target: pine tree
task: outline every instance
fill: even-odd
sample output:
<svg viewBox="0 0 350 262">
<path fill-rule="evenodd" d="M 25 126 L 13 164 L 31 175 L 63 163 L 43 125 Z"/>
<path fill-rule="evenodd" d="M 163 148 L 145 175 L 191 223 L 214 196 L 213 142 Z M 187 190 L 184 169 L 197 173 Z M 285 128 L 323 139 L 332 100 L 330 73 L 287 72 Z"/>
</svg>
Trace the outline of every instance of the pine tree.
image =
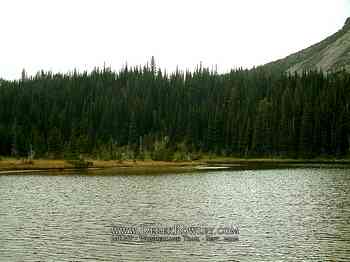
<svg viewBox="0 0 350 262">
<path fill-rule="evenodd" d="M 312 155 L 313 131 L 313 123 L 312 108 L 310 104 L 305 104 L 303 112 L 301 122 L 300 130 L 300 134 L 299 155 L 305 157 L 311 157 Z"/>
</svg>

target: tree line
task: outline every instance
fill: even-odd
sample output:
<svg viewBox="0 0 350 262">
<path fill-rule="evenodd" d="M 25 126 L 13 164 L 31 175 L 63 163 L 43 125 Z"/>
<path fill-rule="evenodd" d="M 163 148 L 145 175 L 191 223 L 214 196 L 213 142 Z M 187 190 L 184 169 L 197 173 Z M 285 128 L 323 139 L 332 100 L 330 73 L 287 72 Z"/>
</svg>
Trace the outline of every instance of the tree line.
<svg viewBox="0 0 350 262">
<path fill-rule="evenodd" d="M 166 160 L 192 158 L 204 153 L 227 156 L 248 157 L 267 157 L 271 156 L 301 158 L 324 157 L 343 157 L 349 154 L 350 132 L 350 74 L 345 72 L 326 74 L 316 71 L 311 71 L 300 74 L 275 73 L 262 67 L 249 70 L 238 69 L 226 74 L 218 74 L 215 70 L 198 66 L 193 72 L 177 70 L 171 73 L 158 69 L 153 58 L 150 63 L 144 66 L 131 67 L 126 66 L 117 72 L 105 67 L 94 69 L 91 73 L 74 71 L 65 74 L 40 71 L 34 76 L 28 77 L 23 72 L 22 79 L 11 81 L 0 80 L 0 155 L 23 157 L 34 152 L 36 157 L 75 158 L 80 155 L 108 159 L 135 158 L 149 156 L 154 159 Z"/>
</svg>

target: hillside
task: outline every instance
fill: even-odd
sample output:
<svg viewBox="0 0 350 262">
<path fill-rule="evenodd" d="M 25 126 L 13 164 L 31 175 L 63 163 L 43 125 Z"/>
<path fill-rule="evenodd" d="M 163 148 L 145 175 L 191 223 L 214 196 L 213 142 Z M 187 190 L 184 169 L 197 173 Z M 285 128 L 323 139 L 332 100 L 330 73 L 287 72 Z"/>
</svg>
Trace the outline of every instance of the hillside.
<svg viewBox="0 0 350 262">
<path fill-rule="evenodd" d="M 296 53 L 290 55 L 285 58 L 267 64 L 263 67 L 278 71 L 284 71 L 293 73 L 295 72 L 300 73 L 305 70 L 312 70 L 317 69 L 326 72 L 336 72 L 345 69 L 346 71 L 350 71 L 350 18 L 348 18 L 345 23 L 342 29 L 320 42 L 314 45 Z"/>
</svg>

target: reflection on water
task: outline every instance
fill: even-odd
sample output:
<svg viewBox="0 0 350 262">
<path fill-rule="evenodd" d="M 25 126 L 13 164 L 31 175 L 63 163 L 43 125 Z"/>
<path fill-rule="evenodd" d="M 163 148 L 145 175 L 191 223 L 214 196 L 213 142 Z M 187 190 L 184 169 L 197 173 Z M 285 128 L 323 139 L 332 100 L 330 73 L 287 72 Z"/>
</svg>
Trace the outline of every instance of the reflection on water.
<svg viewBox="0 0 350 262">
<path fill-rule="evenodd" d="M 350 254 L 350 170 L 342 169 L 297 169 L 293 170 L 225 171 L 193 174 L 116 176 L 94 176 L 74 175 L 68 176 L 22 175 L 0 176 L 0 261 L 255 261 L 296 261 L 300 260 L 317 261 L 348 261 Z M 111 240 L 111 226 L 116 223 L 139 223 L 227 225 L 238 224 L 240 231 L 240 240 L 232 243 L 192 242 L 128 243 L 115 242 Z"/>
</svg>

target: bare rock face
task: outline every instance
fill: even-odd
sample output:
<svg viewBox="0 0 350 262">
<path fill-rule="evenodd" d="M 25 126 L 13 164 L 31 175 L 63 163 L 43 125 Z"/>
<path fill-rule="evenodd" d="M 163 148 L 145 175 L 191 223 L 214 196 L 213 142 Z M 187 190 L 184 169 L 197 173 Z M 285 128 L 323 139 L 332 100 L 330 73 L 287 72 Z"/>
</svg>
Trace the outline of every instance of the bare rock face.
<svg viewBox="0 0 350 262">
<path fill-rule="evenodd" d="M 335 72 L 343 70 L 350 71 L 350 16 L 346 21 L 342 29 L 320 42 L 299 52 L 293 54 L 283 59 L 264 65 L 267 67 L 279 68 L 283 71 L 294 73 L 302 73 L 303 71 L 314 70 L 321 70 L 324 72 Z"/>
<path fill-rule="evenodd" d="M 346 26 L 350 24 L 350 17 L 348 18 L 347 19 L 344 26 Z"/>
</svg>

